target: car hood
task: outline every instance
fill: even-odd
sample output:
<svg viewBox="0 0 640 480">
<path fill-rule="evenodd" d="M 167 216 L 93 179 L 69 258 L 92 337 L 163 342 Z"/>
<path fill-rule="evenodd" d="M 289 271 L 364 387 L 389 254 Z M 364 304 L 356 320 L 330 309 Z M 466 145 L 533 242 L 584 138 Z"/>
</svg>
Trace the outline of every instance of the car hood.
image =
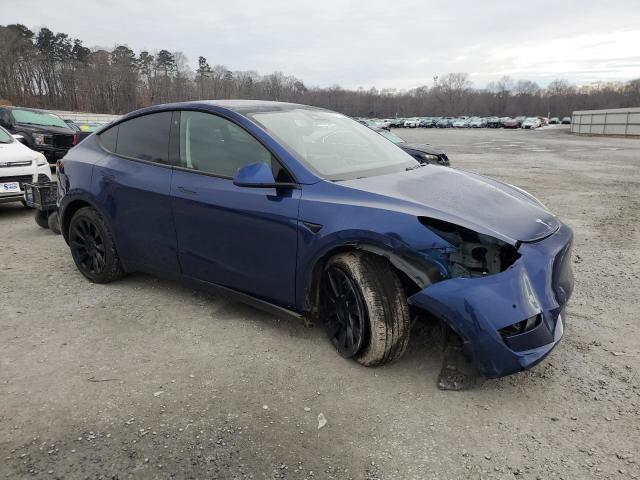
<svg viewBox="0 0 640 480">
<path fill-rule="evenodd" d="M 10 166 L 11 163 L 18 163 L 28 161 L 34 161 L 38 158 L 38 153 L 30 149 L 19 142 L 16 141 L 8 144 L 0 143 L 0 163 L 3 166 Z"/>
<path fill-rule="evenodd" d="M 407 148 L 428 154 L 440 156 L 445 153 L 442 150 L 434 147 L 428 144 L 407 143 L 405 142 L 398 145 L 403 148 Z"/>
<path fill-rule="evenodd" d="M 21 123 L 16 123 L 13 129 L 18 129 L 22 131 L 27 131 L 35 133 L 63 134 L 72 135 L 76 132 L 70 128 L 55 126 L 48 126 L 31 124 Z"/>
<path fill-rule="evenodd" d="M 547 237 L 556 231 L 560 225 L 559 220 L 532 196 L 523 191 L 498 181 L 473 173 L 455 169 L 426 165 L 426 166 L 405 172 L 340 182 L 340 185 L 376 195 L 384 207 L 413 214 L 439 219 L 495 237 L 512 244 L 520 242 L 532 242 Z"/>
</svg>

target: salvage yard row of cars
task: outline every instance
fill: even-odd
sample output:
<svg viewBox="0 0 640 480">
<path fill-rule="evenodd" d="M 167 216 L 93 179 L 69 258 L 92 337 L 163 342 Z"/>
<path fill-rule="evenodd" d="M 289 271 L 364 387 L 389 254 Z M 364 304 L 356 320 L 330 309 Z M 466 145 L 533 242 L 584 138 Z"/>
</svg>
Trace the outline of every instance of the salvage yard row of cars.
<svg viewBox="0 0 640 480">
<path fill-rule="evenodd" d="M 430 146 L 409 144 L 381 128 L 363 125 L 343 115 L 323 109 L 289 103 L 223 99 L 158 105 L 132 112 L 95 131 L 57 161 L 57 222 L 77 269 L 90 281 L 102 285 L 137 271 L 177 278 L 203 289 L 224 294 L 266 310 L 321 324 L 337 353 L 367 366 L 379 366 L 402 357 L 409 341 L 412 322 L 430 316 L 442 324 L 448 352 L 439 377 L 439 388 L 458 389 L 472 387 L 479 376 L 499 377 L 530 368 L 550 353 L 563 336 L 564 308 L 573 290 L 570 256 L 573 232 L 532 195 L 517 187 L 473 173 L 446 167 Z M 18 140 L 3 129 L 4 142 L 23 152 L 25 162 L 46 168 L 41 154 L 15 145 Z"/>
<path fill-rule="evenodd" d="M 376 127 L 385 129 L 396 128 L 513 128 L 534 129 L 542 126 L 559 124 L 568 125 L 572 122 L 569 116 L 561 118 L 555 117 L 550 118 L 544 117 L 529 117 L 525 116 L 509 117 L 496 117 L 463 116 L 461 117 L 421 117 L 386 119 L 370 119 L 360 118 L 358 121 L 368 126 Z"/>
</svg>

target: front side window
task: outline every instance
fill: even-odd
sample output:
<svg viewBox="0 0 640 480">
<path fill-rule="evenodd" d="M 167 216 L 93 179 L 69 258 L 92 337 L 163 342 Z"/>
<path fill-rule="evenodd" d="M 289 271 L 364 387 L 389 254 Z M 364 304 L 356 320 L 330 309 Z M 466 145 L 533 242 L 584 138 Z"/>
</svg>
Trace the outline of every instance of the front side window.
<svg viewBox="0 0 640 480">
<path fill-rule="evenodd" d="M 233 177 L 238 169 L 252 163 L 261 162 L 272 165 L 272 157 L 270 152 L 254 138 L 240 127 L 225 119 L 212 114 L 194 111 L 182 111 L 180 117 L 180 161 L 182 167 L 224 177 Z M 276 170 L 273 175 L 278 180 Z"/>
<path fill-rule="evenodd" d="M 418 162 L 392 143 L 371 129 L 343 115 L 333 112 L 316 109 L 294 108 L 296 109 L 249 113 L 249 116 L 297 154 L 306 165 L 320 176 L 329 180 L 337 181 L 398 172 L 417 166 Z"/>
<path fill-rule="evenodd" d="M 117 139 L 115 153 L 128 157 L 148 161 L 160 163 L 169 163 L 168 157 L 169 147 L 170 128 L 172 112 L 161 112 L 141 116 L 125 121 L 117 126 Z M 105 135 L 115 129 L 111 128 L 100 135 L 104 145 L 106 140 L 112 142 L 112 138 L 105 139 Z"/>
<path fill-rule="evenodd" d="M 42 126 L 54 126 L 58 127 L 69 128 L 67 124 L 58 116 L 44 112 L 19 109 L 13 109 L 12 113 L 16 123 L 37 125 Z"/>
</svg>

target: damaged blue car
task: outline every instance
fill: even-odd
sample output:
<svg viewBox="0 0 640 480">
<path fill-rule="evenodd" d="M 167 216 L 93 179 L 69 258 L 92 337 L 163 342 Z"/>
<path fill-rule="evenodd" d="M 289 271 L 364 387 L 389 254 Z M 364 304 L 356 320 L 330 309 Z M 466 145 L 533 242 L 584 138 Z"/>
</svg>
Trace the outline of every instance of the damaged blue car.
<svg viewBox="0 0 640 480">
<path fill-rule="evenodd" d="M 130 113 L 85 139 L 58 163 L 60 227 L 79 271 L 92 282 L 106 283 L 134 271 L 177 277 L 203 288 L 221 292 L 279 314 L 285 313 L 323 325 L 336 352 L 369 367 L 399 359 L 408 345 L 412 319 L 429 316 L 442 322 L 448 348 L 484 377 L 499 377 L 530 368 L 546 356 L 563 337 L 564 309 L 573 289 L 570 256 L 573 232 L 533 196 L 516 187 L 469 172 L 419 162 L 374 131 L 338 113 L 307 106 L 275 102 L 229 100 L 188 102 L 155 106 Z M 440 383 L 442 388 L 464 388 L 466 371 L 454 368 L 450 355 L 445 357 Z"/>
</svg>

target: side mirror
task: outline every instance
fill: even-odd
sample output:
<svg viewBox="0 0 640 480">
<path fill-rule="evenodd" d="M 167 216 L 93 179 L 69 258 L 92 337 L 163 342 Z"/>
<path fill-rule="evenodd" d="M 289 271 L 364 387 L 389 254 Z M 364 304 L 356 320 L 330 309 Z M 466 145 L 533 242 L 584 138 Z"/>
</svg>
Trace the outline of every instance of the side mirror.
<svg viewBox="0 0 640 480">
<path fill-rule="evenodd" d="M 257 162 L 239 168 L 233 178 L 233 182 L 236 186 L 247 187 L 268 188 L 272 188 L 276 186 L 276 182 L 271 169 L 269 165 L 261 162 Z"/>
<path fill-rule="evenodd" d="M 277 182 L 274 178 L 270 165 L 260 162 L 256 162 L 239 168 L 233 178 L 233 183 L 237 186 L 243 187 L 264 188 L 296 188 L 297 184 Z"/>
<path fill-rule="evenodd" d="M 12 135 L 14 139 L 15 139 L 19 142 L 25 145 L 27 144 L 25 139 L 22 135 L 18 134 L 14 134 L 16 135 Z"/>
</svg>

